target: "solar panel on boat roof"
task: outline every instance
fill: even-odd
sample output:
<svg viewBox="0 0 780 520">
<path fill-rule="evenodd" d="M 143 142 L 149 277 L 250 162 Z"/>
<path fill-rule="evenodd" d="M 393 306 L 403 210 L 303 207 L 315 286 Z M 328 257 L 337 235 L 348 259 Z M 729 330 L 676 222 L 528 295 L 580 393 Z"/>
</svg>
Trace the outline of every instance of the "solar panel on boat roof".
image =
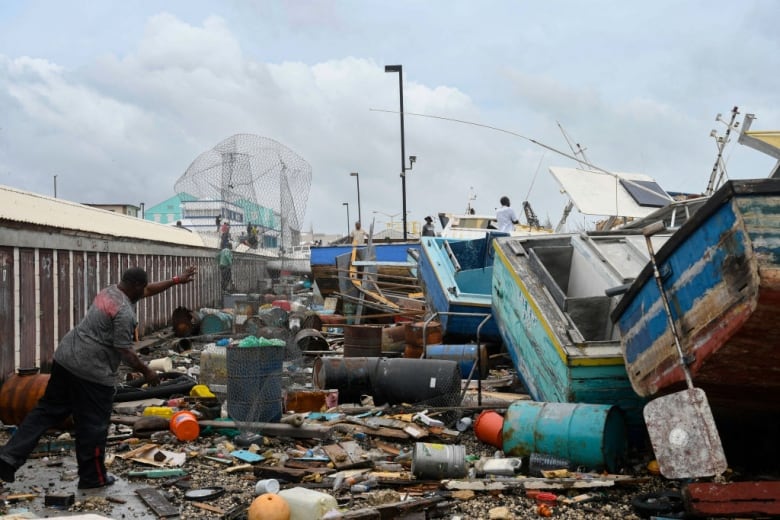
<svg viewBox="0 0 780 520">
<path fill-rule="evenodd" d="M 631 196 L 638 205 L 642 206 L 663 207 L 671 202 L 669 195 L 654 181 L 620 179 L 621 184 Z"/>
</svg>

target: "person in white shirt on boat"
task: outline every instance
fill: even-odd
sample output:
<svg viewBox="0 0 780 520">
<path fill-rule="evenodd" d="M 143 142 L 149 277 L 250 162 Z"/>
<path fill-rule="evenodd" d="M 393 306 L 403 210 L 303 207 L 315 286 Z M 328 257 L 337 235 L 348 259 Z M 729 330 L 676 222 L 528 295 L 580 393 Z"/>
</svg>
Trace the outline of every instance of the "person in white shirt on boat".
<svg viewBox="0 0 780 520">
<path fill-rule="evenodd" d="M 425 223 L 422 228 L 421 236 L 436 236 L 435 229 L 433 222 L 432 216 L 425 216 Z"/>
<path fill-rule="evenodd" d="M 499 231 L 506 232 L 511 232 L 514 228 L 514 224 L 518 224 L 519 222 L 518 218 L 515 212 L 511 207 L 510 200 L 507 196 L 502 196 L 500 199 L 501 206 L 496 213 L 496 226 Z"/>
<path fill-rule="evenodd" d="M 366 240 L 367 235 L 366 231 L 362 229 L 360 221 L 356 221 L 354 230 L 350 233 L 351 242 L 354 244 L 363 244 Z"/>
</svg>

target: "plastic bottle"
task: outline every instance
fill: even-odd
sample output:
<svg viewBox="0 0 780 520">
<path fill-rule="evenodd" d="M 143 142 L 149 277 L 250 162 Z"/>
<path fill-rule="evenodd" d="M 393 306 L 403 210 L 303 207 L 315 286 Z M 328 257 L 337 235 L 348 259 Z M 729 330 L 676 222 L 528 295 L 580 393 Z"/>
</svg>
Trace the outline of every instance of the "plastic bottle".
<svg viewBox="0 0 780 520">
<path fill-rule="evenodd" d="M 286 500 L 290 508 L 290 520 L 305 520 L 320 519 L 329 511 L 337 508 L 338 504 L 335 498 L 328 494 L 301 487 L 294 487 L 279 491 L 277 494 Z"/>
<path fill-rule="evenodd" d="M 519 473 L 522 467 L 522 460 L 519 458 L 494 458 L 485 460 L 482 465 L 482 473 L 489 475 L 513 476 Z"/>
</svg>

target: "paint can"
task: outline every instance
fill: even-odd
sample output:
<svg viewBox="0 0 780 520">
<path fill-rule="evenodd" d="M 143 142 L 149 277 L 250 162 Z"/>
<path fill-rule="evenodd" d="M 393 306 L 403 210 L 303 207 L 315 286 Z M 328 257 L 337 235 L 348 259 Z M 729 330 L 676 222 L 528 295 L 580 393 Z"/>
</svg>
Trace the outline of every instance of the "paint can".
<svg viewBox="0 0 780 520">
<path fill-rule="evenodd" d="M 627 437 L 625 421 L 621 411 L 617 406 L 574 403 L 547 403 L 528 401 L 516 401 L 510 405 L 505 414 L 503 428 L 503 450 L 509 456 L 528 456 L 534 452 L 543 453 L 568 460 L 575 466 L 584 466 L 590 469 L 600 470 L 605 468 L 611 472 L 616 472 L 625 459 L 627 450 Z"/>
<path fill-rule="evenodd" d="M 461 478 L 466 476 L 467 472 L 466 454 L 464 445 L 451 445 L 417 442 L 413 448 L 411 470 L 414 476 L 419 479 L 428 479 L 439 480 L 449 478 Z"/>
</svg>

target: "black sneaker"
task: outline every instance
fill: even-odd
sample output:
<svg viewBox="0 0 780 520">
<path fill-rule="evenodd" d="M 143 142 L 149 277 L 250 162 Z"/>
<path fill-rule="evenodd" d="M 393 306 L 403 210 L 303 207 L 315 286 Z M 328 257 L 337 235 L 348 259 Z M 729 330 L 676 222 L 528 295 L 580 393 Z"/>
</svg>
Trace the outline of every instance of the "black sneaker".
<svg viewBox="0 0 780 520">
<path fill-rule="evenodd" d="M 11 483 L 15 481 L 15 469 L 11 465 L 4 461 L 5 460 L 0 459 L 0 480 L 1 480 L 7 483 Z"/>
<path fill-rule="evenodd" d="M 93 489 L 100 488 L 113 485 L 116 481 L 116 478 L 112 475 L 108 474 L 105 479 L 105 483 L 101 484 L 99 483 L 90 484 L 79 482 L 78 489 Z"/>
</svg>

